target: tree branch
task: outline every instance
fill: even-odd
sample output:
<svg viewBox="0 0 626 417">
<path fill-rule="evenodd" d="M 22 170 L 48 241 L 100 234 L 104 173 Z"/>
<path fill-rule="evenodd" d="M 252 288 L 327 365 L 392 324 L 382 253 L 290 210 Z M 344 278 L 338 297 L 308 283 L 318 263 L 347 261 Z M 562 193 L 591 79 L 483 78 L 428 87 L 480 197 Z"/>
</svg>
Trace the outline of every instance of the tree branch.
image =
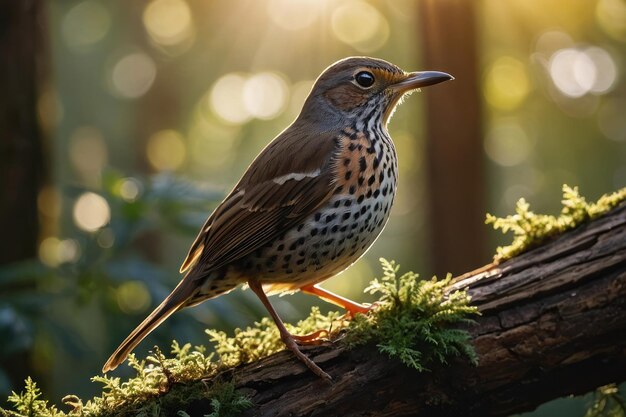
<svg viewBox="0 0 626 417">
<path fill-rule="evenodd" d="M 626 205 L 622 205 L 607 214 L 535 249 L 497 266 L 491 266 L 481 272 L 469 273 L 457 279 L 452 289 L 466 288 L 482 315 L 470 329 L 479 359 L 478 367 L 461 361 L 423 373 L 418 373 L 378 352 L 374 345 L 348 350 L 336 343 L 306 348 L 306 352 L 334 378 L 334 383 L 328 384 L 313 375 L 288 352 L 283 352 L 234 370 L 232 376 L 237 388 L 250 396 L 256 407 L 243 414 L 249 416 L 326 416 L 331 415 L 358 416 L 504 416 L 533 409 L 545 401 L 565 395 L 585 393 L 602 384 L 626 381 Z M 207 404 L 197 403 L 195 407 L 206 410 Z"/>
</svg>

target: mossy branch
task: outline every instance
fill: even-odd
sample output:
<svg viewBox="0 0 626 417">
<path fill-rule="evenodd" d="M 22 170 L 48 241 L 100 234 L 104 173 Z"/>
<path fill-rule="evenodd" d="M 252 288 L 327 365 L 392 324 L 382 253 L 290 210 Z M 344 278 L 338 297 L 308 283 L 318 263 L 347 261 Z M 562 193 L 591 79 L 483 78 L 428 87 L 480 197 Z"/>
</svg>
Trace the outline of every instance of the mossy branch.
<svg viewBox="0 0 626 417">
<path fill-rule="evenodd" d="M 97 377 L 93 380 L 103 384 L 103 396 L 84 402 L 72 395 L 63 400 L 71 410 L 65 414 L 40 399 L 41 393 L 29 378 L 24 393 L 11 395 L 14 411 L 0 410 L 3 416 L 214 415 L 343 415 L 426 415 L 433 416 L 462 415 L 501 416 L 530 409 L 546 400 L 561 395 L 588 391 L 599 385 L 626 380 L 626 205 L 618 203 L 626 194 L 624 190 L 589 206 L 574 189 L 567 189 L 562 216 L 551 218 L 531 213 L 527 205 L 519 204 L 517 216 L 492 220 L 495 226 L 516 232 L 514 247 L 505 253 L 524 253 L 508 261 L 501 255 L 495 265 L 457 279 L 419 280 L 415 273 L 399 274 L 398 265 L 383 260 L 383 277 L 366 289 L 380 295 L 380 305 L 373 315 L 347 322 L 336 313 L 322 315 L 316 309 L 292 331 L 306 332 L 322 328 L 330 329 L 330 340 L 305 351 L 336 379 L 334 385 L 324 385 L 283 349 L 274 326 L 266 319 L 248 329 L 236 331 L 234 338 L 213 330 L 207 333 L 216 344 L 216 356 L 203 348 L 173 343 L 173 358 L 167 358 L 158 350 L 141 362 L 132 356 L 129 362 L 138 376 L 122 383 L 119 378 Z M 580 226 L 564 235 L 553 234 L 554 226 L 564 230 Z M 619 398 L 605 395 L 603 405 Z M 616 208 L 602 217 L 601 209 Z M 541 248 L 528 250 L 541 242 Z"/>
</svg>

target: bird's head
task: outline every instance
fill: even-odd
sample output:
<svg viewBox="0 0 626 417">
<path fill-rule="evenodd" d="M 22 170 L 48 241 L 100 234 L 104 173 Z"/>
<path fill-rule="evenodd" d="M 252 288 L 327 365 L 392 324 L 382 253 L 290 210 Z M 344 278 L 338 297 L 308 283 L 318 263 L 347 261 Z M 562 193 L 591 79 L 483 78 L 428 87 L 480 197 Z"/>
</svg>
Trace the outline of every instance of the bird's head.
<svg viewBox="0 0 626 417">
<path fill-rule="evenodd" d="M 317 119 L 325 118 L 330 121 L 347 118 L 356 120 L 365 118 L 379 121 L 386 125 L 400 99 L 407 93 L 419 88 L 454 79 L 451 75 L 443 72 L 434 71 L 416 72 L 406 72 L 395 65 L 381 59 L 366 57 L 350 57 L 341 60 L 328 67 L 317 79 L 303 108 L 302 116 Z"/>
</svg>

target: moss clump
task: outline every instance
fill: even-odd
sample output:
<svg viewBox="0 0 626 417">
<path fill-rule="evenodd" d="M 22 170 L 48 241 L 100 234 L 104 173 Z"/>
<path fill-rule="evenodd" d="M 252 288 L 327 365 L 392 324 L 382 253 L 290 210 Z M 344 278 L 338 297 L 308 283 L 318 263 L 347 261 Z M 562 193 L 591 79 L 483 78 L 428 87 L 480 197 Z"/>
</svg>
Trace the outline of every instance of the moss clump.
<svg viewBox="0 0 626 417">
<path fill-rule="evenodd" d="M 62 401 L 72 409 L 67 414 L 39 399 L 41 393 L 29 377 L 24 393 L 12 395 L 9 400 L 13 405 L 14 411 L 0 410 L 0 416 L 21 417 L 41 416 L 45 417 L 70 416 L 100 417 L 115 416 L 187 416 L 184 410 L 190 402 L 205 401 L 211 405 L 212 417 L 234 415 L 252 406 L 251 401 L 234 390 L 233 382 L 204 382 L 215 377 L 223 370 L 254 361 L 285 349 L 275 325 L 267 317 L 245 329 L 237 329 L 232 337 L 223 332 L 206 330 L 214 346 L 215 353 L 208 353 L 203 346 L 180 345 L 173 341 L 172 358 L 166 358 L 156 347 L 153 354 L 140 361 L 132 354 L 127 362 L 136 372 L 137 376 L 123 382 L 117 377 L 98 376 L 91 379 L 104 385 L 102 395 L 85 402 L 75 396 L 68 396 Z M 399 268 L 395 263 L 382 260 L 383 277 L 372 281 L 366 291 L 381 296 L 372 314 L 358 316 L 349 322 L 338 311 L 322 315 L 318 308 L 313 308 L 310 315 L 295 326 L 287 326 L 294 334 L 304 334 L 327 328 L 330 339 L 346 334 L 341 343 L 353 346 L 374 342 L 384 354 L 397 358 L 417 371 L 425 371 L 434 363 L 444 363 L 452 356 L 464 355 L 474 362 L 476 358 L 466 331 L 453 328 L 456 324 L 469 322 L 469 315 L 477 314 L 476 308 L 469 306 L 469 298 L 465 292 L 459 291 L 450 294 L 446 292 L 450 279 L 421 281 L 415 273 L 398 274 Z"/>
<path fill-rule="evenodd" d="M 188 343 L 182 347 L 174 340 L 172 349 L 173 357 L 168 359 L 155 347 L 156 352 L 139 362 L 133 354 L 129 355 L 128 364 L 137 372 L 137 376 L 124 382 L 118 377 L 96 376 L 91 380 L 103 384 L 102 395 L 89 400 L 85 403 L 75 395 L 69 395 L 63 398 L 63 403 L 72 409 L 65 413 L 39 399 L 41 392 L 34 382 L 28 377 L 24 393 L 13 393 L 9 398 L 9 402 L 13 404 L 14 411 L 0 409 L 0 417 L 56 417 L 65 416 L 106 417 L 143 416 L 148 417 L 181 415 L 182 409 L 194 401 L 208 401 L 212 409 L 210 416 L 218 417 L 233 416 L 252 406 L 248 398 L 236 392 L 232 383 L 216 381 L 207 384 L 201 378 L 215 375 L 219 368 L 218 363 L 213 360 L 214 355 L 205 353 L 206 348 L 201 346 L 192 348 Z"/>
<path fill-rule="evenodd" d="M 277 328 L 273 321 L 267 317 L 245 329 L 235 329 L 234 336 L 230 337 L 227 333 L 208 329 L 206 331 L 211 341 L 215 343 L 215 349 L 223 366 L 232 367 L 252 362 L 285 349 Z M 331 312 L 327 314 L 322 314 L 318 307 L 313 307 L 308 317 L 301 321 L 295 326 L 286 323 L 287 329 L 294 334 L 307 334 L 322 329 L 328 329 L 329 333 L 334 328 L 335 332 L 341 328 L 345 327 L 348 322 L 341 319 L 342 314 L 338 312 Z"/>
<path fill-rule="evenodd" d="M 350 323 L 346 338 L 347 343 L 351 346 L 374 342 L 381 352 L 399 359 L 406 365 L 419 371 L 426 371 L 434 363 L 445 364 L 451 356 L 464 356 L 474 363 L 478 360 L 470 341 L 469 332 L 453 327 L 465 323 L 471 323 L 470 316 L 478 314 L 477 308 L 469 305 L 470 298 L 465 291 L 447 292 L 451 277 L 443 279 L 419 280 L 417 274 L 410 272 L 398 275 L 400 265 L 381 259 L 384 274 L 380 280 L 375 279 L 365 291 L 374 294 L 381 294 L 375 313 L 367 316 L 359 315 Z"/>
<path fill-rule="evenodd" d="M 9 403 L 12 403 L 15 411 L 0 409 L 0 415 L 8 417 L 30 416 L 52 416 L 50 417 L 65 415 L 52 406 L 48 406 L 47 401 L 40 399 L 41 395 L 41 392 L 34 381 L 29 377 L 25 381 L 25 391 L 18 394 L 14 392 L 12 394 L 8 399 Z"/>
<path fill-rule="evenodd" d="M 626 417 L 626 401 L 620 394 L 619 389 L 616 384 L 610 384 L 597 388 L 595 394 L 593 403 L 587 411 L 584 417 Z"/>
<path fill-rule="evenodd" d="M 605 194 L 596 202 L 589 203 L 580 194 L 577 187 L 570 187 L 563 184 L 563 197 L 562 201 L 563 207 L 559 216 L 555 216 L 535 213 L 530 210 L 530 206 L 523 198 L 518 201 L 516 207 L 516 214 L 501 218 L 488 214 L 485 223 L 493 225 L 494 229 L 501 229 L 504 234 L 510 231 L 514 234 L 514 240 L 510 245 L 498 248 L 493 260 L 497 263 L 511 258 L 539 245 L 549 238 L 574 228 L 583 223 L 604 214 L 626 199 L 626 187 L 611 194 Z"/>
</svg>

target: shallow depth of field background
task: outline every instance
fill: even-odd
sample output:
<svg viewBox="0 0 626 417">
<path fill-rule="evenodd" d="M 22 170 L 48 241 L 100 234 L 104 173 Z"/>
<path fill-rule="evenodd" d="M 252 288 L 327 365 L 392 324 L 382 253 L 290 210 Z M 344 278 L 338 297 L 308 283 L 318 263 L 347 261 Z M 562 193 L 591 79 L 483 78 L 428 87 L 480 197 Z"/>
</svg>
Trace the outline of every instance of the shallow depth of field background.
<svg viewBox="0 0 626 417">
<path fill-rule="evenodd" d="M 24 375 L 33 374 L 50 399 L 70 393 L 93 395 L 99 387 L 87 382 L 121 340 L 179 282 L 178 268 L 203 221 L 250 163 L 256 154 L 295 118 L 317 75 L 332 62 L 349 55 L 368 55 L 386 59 L 408 70 L 446 70 L 424 67 L 422 55 L 426 39 L 421 38 L 418 0 L 298 0 L 234 1 L 168 0 L 140 1 L 71 0 L 49 2 L 47 8 L 50 73 L 38 100 L 39 117 L 46 139 L 47 181 L 38 198 L 41 229 L 37 259 L 0 267 L 0 277 L 27 276 L 32 285 L 2 295 L 0 278 L 0 330 L 8 342 L 1 346 L 0 395 L 22 387 L 11 383 L 18 362 Z M 524 196 L 536 211 L 554 213 L 559 209 L 561 184 L 579 185 L 583 194 L 591 199 L 626 185 L 626 0 L 483 0 L 475 3 L 479 79 L 468 79 L 458 72 L 454 83 L 478 83 L 482 103 L 483 161 L 486 211 L 502 216 L 513 211 L 516 200 Z M 379 271 L 377 258 L 384 256 L 429 278 L 433 271 L 428 237 L 433 214 L 425 210 L 429 194 L 426 184 L 425 98 L 439 85 L 411 95 L 397 111 L 389 127 L 399 152 L 400 186 L 388 226 L 367 255 L 349 270 L 323 285 L 355 300 L 372 301 L 361 291 Z M 166 349 L 172 339 L 196 344 L 209 343 L 204 328 L 230 329 L 250 324 L 266 313 L 250 291 L 238 291 L 173 316 L 135 350 L 142 357 L 155 343 Z M 272 300 L 287 321 L 302 318 L 314 304 L 329 310 L 323 302 L 299 294 Z M 583 416 L 586 399 L 550 403 L 532 415 Z M 488 263 L 496 245 L 508 241 L 484 225 L 487 244 L 475 267 Z M 124 365 L 118 375 L 130 374 Z"/>
</svg>

